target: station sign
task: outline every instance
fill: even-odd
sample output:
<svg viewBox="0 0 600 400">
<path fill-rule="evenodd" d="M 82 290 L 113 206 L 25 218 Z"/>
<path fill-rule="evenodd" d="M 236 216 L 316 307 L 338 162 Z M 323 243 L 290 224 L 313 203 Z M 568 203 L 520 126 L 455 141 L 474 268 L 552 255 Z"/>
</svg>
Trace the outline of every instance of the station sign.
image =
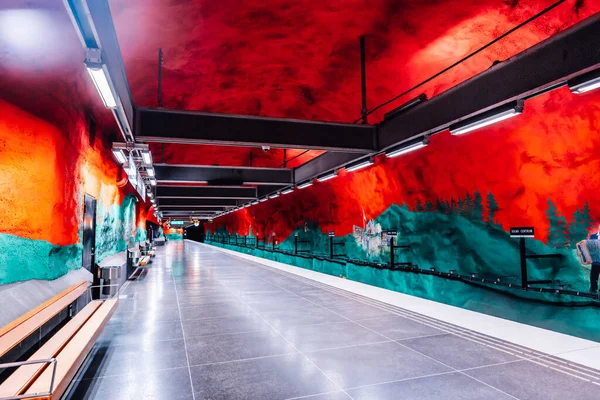
<svg viewBox="0 0 600 400">
<path fill-rule="evenodd" d="M 510 230 L 510 237 L 515 238 L 534 238 L 534 227 L 511 227 Z"/>
<path fill-rule="evenodd" d="M 386 235 L 389 237 L 397 237 L 397 235 L 398 235 L 396 230 L 390 230 L 386 232 Z"/>
<path fill-rule="evenodd" d="M 333 237 L 335 236 L 335 232 L 334 231 L 330 231 L 328 234 L 329 237 Z"/>
<path fill-rule="evenodd" d="M 173 226 L 182 226 L 184 225 L 184 221 L 180 220 L 172 220 L 171 222 L 170 220 L 170 225 Z"/>
</svg>

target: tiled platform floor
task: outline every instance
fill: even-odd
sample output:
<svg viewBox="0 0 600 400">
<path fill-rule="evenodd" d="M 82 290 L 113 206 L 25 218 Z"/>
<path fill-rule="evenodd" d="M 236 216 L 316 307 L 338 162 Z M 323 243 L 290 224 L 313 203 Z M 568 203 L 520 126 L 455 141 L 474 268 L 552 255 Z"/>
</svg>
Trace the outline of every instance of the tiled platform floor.
<svg viewBox="0 0 600 400">
<path fill-rule="evenodd" d="M 267 399 L 355 400 L 390 399 L 600 399 L 600 372 L 565 362 L 547 355 L 481 335 L 401 309 L 223 253 L 208 247 L 179 241 L 160 248 L 145 278 L 130 283 L 125 289 L 118 309 L 97 343 L 85 369 L 71 391 L 71 399 L 188 399 L 203 400 Z"/>
</svg>

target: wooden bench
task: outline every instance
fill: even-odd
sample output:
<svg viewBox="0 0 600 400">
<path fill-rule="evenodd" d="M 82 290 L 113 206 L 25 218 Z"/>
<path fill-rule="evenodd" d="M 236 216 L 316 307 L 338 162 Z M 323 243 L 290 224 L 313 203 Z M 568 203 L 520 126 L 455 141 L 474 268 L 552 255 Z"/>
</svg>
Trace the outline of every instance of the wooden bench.
<svg viewBox="0 0 600 400">
<path fill-rule="evenodd" d="M 148 264 L 151 260 L 151 256 L 147 255 L 146 256 L 142 256 L 139 260 L 136 266 L 144 266 Z"/>
<path fill-rule="evenodd" d="M 89 303 L 57 332 L 39 349 L 26 361 L 2 365 L 2 367 L 19 366 L 0 386 L 0 398 L 28 398 L 50 400 L 57 400 L 61 398 L 92 348 L 102 330 L 116 308 L 119 297 L 106 300 L 94 300 Z M 3 328 L 6 332 L 2 339 L 23 323 L 10 323 L 9 329 Z M 38 314 L 31 312 L 27 318 L 19 318 L 34 321 L 38 319 Z M 53 303 L 58 307 L 67 303 L 60 301 L 67 296 L 63 296 Z"/>
<path fill-rule="evenodd" d="M 53 317 L 76 300 L 86 292 L 87 284 L 85 280 L 68 288 L 0 329 L 0 357 L 5 355 L 38 329 L 40 328 Z"/>
</svg>

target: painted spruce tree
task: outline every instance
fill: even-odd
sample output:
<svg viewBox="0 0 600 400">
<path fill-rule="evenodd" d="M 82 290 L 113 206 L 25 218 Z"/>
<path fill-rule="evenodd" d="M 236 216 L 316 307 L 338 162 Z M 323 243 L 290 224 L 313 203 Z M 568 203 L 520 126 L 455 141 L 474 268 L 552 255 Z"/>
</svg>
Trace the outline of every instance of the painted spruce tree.
<svg viewBox="0 0 600 400">
<path fill-rule="evenodd" d="M 484 216 L 483 215 L 483 200 L 481 194 L 478 190 L 475 190 L 473 197 L 473 208 L 472 217 L 474 221 L 483 221 Z"/>
<path fill-rule="evenodd" d="M 494 196 L 491 192 L 488 192 L 487 197 L 487 210 L 488 216 L 487 221 L 490 226 L 496 226 L 497 222 L 495 218 L 496 214 L 496 213 L 499 209 L 499 206 Z"/>
<path fill-rule="evenodd" d="M 569 228 L 567 225 L 565 217 L 559 213 L 554 203 L 549 198 L 547 202 L 548 206 L 546 213 L 549 225 L 548 230 L 548 245 L 556 248 L 563 247 L 568 243 L 569 233 Z"/>
<path fill-rule="evenodd" d="M 429 200 L 427 200 L 424 207 L 424 211 L 427 212 L 432 212 L 434 211 L 434 207 L 432 202 Z"/>
<path fill-rule="evenodd" d="M 416 204 L 415 207 L 415 211 L 418 212 L 423 212 L 424 210 L 422 203 L 420 199 L 418 199 Z"/>
<path fill-rule="evenodd" d="M 467 192 L 465 196 L 463 210 L 463 216 L 469 219 L 472 219 L 473 213 L 473 201 L 469 192 Z"/>
<path fill-rule="evenodd" d="M 571 222 L 568 229 L 569 232 L 568 237 L 570 246 L 574 248 L 577 242 L 584 239 L 588 236 L 588 230 L 592 224 L 593 220 L 591 216 L 587 201 L 581 209 L 577 208 L 572 217 Z"/>
</svg>

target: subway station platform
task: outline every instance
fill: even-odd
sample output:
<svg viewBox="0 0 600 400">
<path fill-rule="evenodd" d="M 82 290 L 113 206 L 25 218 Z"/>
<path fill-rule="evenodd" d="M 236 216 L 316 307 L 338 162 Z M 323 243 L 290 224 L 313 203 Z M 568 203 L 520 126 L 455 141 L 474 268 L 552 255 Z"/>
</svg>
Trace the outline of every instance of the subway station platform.
<svg viewBox="0 0 600 400">
<path fill-rule="evenodd" d="M 177 241 L 160 248 L 147 273 L 123 287 L 119 308 L 100 337 L 69 394 L 69 399 L 168 399 L 173 400 L 296 399 L 327 400 L 356 399 L 595 399 L 600 398 L 600 372 L 593 366 L 598 362 L 599 344 L 558 335 L 565 354 L 577 355 L 571 357 L 547 354 L 534 345 L 527 347 L 521 344 L 548 342 L 554 333 L 518 324 L 510 326 L 514 342 L 476 331 L 460 321 L 453 323 L 325 283 L 329 279 L 345 280 L 326 276 L 320 281 L 245 259 L 213 247 L 188 241 Z M 448 307 L 431 302 L 438 313 Z"/>
</svg>

